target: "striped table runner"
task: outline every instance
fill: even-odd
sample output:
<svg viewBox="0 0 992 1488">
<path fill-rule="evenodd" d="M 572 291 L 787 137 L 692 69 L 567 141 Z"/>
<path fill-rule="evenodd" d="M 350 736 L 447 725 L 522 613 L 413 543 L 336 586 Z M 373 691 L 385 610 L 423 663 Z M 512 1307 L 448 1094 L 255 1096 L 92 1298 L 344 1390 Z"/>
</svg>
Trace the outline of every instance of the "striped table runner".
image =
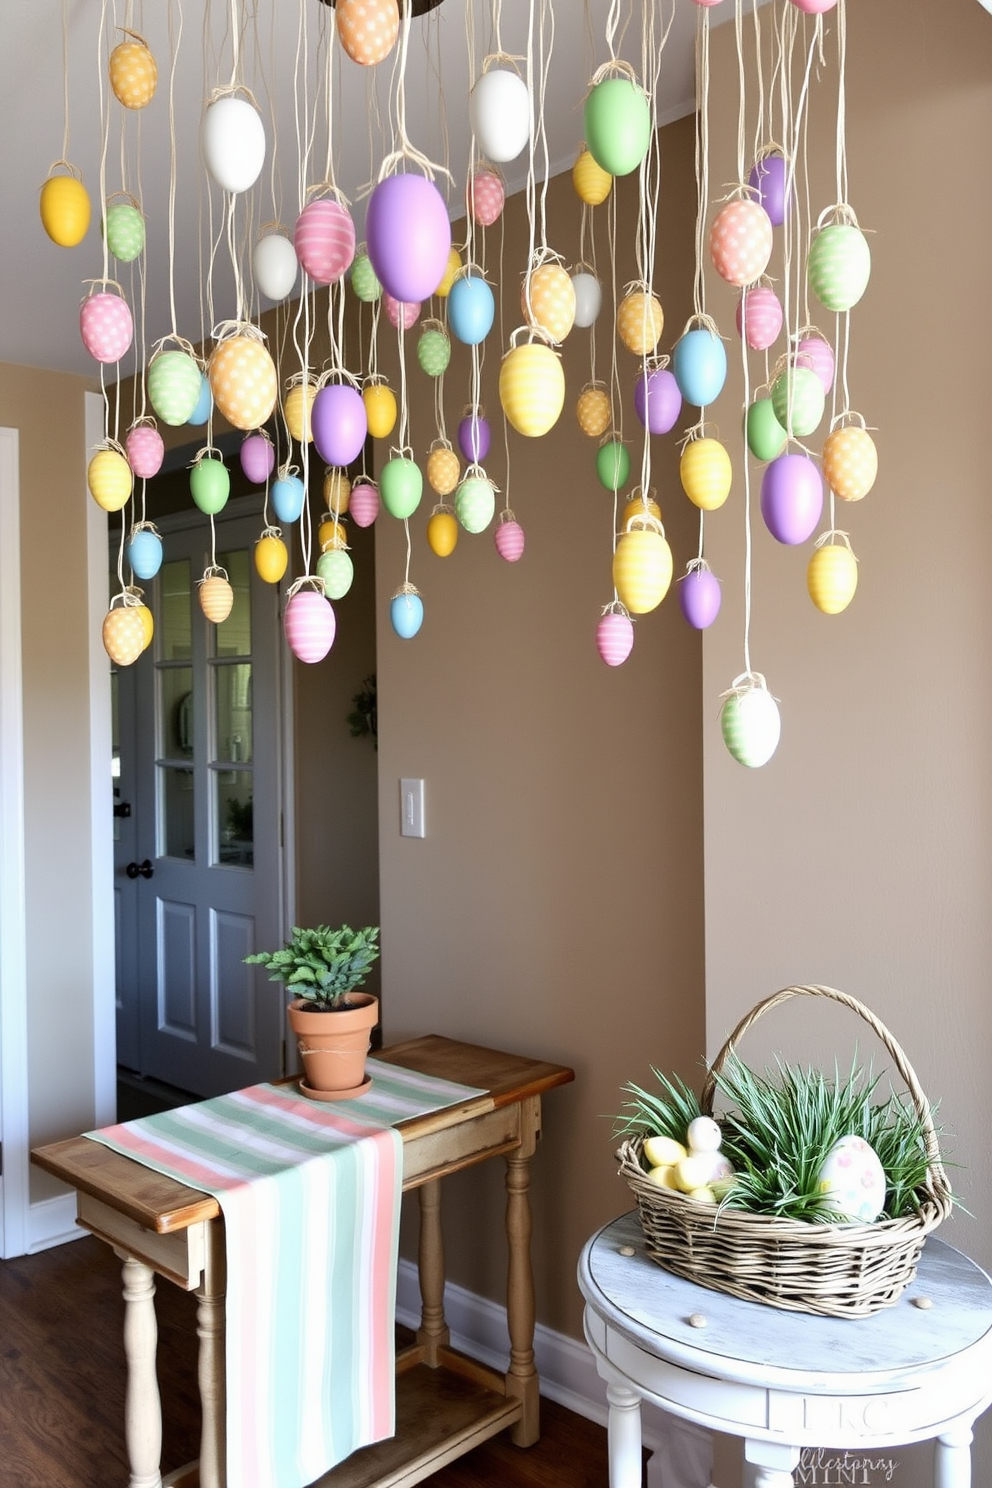
<svg viewBox="0 0 992 1488">
<path fill-rule="evenodd" d="M 260 1085 L 193 1105 L 88 1133 L 90 1138 L 219 1200 L 224 1217 L 227 1252 L 226 1324 L 227 1481 L 231 1488 L 304 1488 L 357 1449 L 395 1433 L 395 1296 L 403 1145 L 395 1123 L 477 1097 L 482 1091 L 369 1059 L 372 1088 L 357 1099 L 327 1104 L 304 1099 L 292 1086 Z"/>
</svg>

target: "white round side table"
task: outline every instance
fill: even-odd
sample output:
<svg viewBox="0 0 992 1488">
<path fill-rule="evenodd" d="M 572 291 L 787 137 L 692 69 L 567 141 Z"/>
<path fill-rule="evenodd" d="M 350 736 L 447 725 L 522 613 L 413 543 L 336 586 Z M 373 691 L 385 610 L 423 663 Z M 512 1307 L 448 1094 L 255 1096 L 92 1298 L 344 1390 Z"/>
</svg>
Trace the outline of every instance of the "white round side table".
<svg viewBox="0 0 992 1488">
<path fill-rule="evenodd" d="M 756 1467 L 755 1488 L 790 1488 L 803 1449 L 853 1450 L 873 1458 L 898 1445 L 935 1438 L 935 1488 L 969 1488 L 972 1424 L 992 1401 L 992 1281 L 972 1260 L 932 1236 L 926 1241 L 916 1278 L 894 1306 L 864 1319 L 835 1319 L 784 1311 L 731 1297 L 673 1276 L 648 1257 L 636 1211 L 607 1225 L 587 1242 L 579 1261 L 578 1280 L 585 1302 L 584 1331 L 608 1390 L 610 1488 L 641 1488 L 640 1400 L 644 1399 L 681 1418 L 745 1439 L 745 1459 Z"/>
</svg>

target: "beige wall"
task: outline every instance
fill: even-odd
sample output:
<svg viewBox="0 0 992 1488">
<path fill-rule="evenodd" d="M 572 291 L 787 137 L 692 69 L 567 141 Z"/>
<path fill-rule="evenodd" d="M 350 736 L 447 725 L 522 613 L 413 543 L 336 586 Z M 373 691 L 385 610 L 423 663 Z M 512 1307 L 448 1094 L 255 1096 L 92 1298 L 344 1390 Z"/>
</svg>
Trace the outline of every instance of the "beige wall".
<svg viewBox="0 0 992 1488">
<path fill-rule="evenodd" d="M 625 1079 L 648 1079 L 650 1060 L 691 1074 L 703 1040 L 700 646 L 673 602 L 638 623 L 634 655 L 621 669 L 608 669 L 595 654 L 595 626 L 611 591 L 612 500 L 595 478 L 595 443 L 579 432 L 573 406 L 589 371 L 588 331 L 575 330 L 565 345 L 566 407 L 556 428 L 542 440 L 511 435 L 511 505 L 527 534 L 527 551 L 516 566 L 497 557 L 491 532 L 461 536 L 452 557 L 437 559 L 424 538 L 432 492 L 411 521 L 414 581 L 423 593 L 426 621 L 415 640 L 399 641 L 388 624 L 388 600 L 405 573 L 403 525 L 386 515 L 377 524 L 378 647 L 380 688 L 380 849 L 386 1034 L 389 1041 L 430 1031 L 560 1061 L 575 1068 L 576 1083 L 547 1096 L 545 1139 L 535 1166 L 534 1246 L 540 1320 L 578 1337 L 582 1331 L 574 1264 L 591 1231 L 630 1205 L 613 1164 L 610 1120 Z M 446 1237 L 454 1280 L 494 1298 L 503 1296 L 502 1178 L 496 1169 L 461 1178 L 447 1193 Z M 662 232 L 657 282 L 672 324 L 682 325 L 691 289 L 690 235 Z M 519 322 L 518 294 L 527 251 L 523 198 L 515 197 L 506 211 L 506 337 Z M 579 204 L 567 174 L 552 181 L 548 207 L 551 245 L 572 261 L 578 256 Z M 672 197 L 691 204 L 692 125 L 685 121 L 664 132 L 665 172 Z M 408 346 L 413 445 L 422 460 L 434 436 L 429 384 L 417 365 L 412 334 Z M 398 783 L 401 776 L 425 777 L 427 837 L 400 839 Z M 619 283 L 632 279 L 636 182 L 621 183 Z M 467 396 L 467 358 L 462 347 L 445 380 L 450 437 Z M 694 526 L 684 503 L 661 496 L 675 552 L 685 554 Z M 484 403 L 495 416 L 500 342 L 495 331 L 486 352 Z M 619 368 L 628 401 L 638 365 L 625 350 Z M 504 453 L 495 440 L 488 472 L 505 487 Z M 655 484 L 670 492 L 674 466 L 660 452 Z M 489 233 L 490 277 L 498 281 L 498 233 Z M 608 370 L 605 309 L 600 336 L 600 376 Z M 627 435 L 641 433 L 627 402 Z M 605 222 L 599 221 L 598 244 L 605 263 Z"/>
</svg>

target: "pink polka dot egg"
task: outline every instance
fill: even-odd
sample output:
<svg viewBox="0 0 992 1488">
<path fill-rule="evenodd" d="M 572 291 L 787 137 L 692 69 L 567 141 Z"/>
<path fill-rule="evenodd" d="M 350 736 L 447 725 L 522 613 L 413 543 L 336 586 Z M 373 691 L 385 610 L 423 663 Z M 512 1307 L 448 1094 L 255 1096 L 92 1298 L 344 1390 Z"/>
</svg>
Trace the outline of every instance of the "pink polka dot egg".
<svg viewBox="0 0 992 1488">
<path fill-rule="evenodd" d="M 118 363 L 130 348 L 133 338 L 133 319 L 127 302 L 121 294 L 110 290 L 101 290 L 89 294 L 82 302 L 80 309 L 80 333 L 87 351 L 98 361 L 104 364 Z"/>
<path fill-rule="evenodd" d="M 747 198 L 736 198 L 724 204 L 714 218 L 709 237 L 710 257 L 716 271 L 729 283 L 741 286 L 756 283 L 767 267 L 773 244 L 773 227 L 766 211 L 759 203 Z"/>
</svg>

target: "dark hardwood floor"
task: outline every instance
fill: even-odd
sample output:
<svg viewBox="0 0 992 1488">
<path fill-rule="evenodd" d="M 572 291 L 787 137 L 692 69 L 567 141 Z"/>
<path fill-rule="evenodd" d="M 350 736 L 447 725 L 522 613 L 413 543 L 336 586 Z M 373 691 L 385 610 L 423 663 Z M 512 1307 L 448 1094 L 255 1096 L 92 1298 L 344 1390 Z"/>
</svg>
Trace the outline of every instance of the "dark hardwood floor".
<svg viewBox="0 0 992 1488">
<path fill-rule="evenodd" d="M 33 1256 L 0 1262 L 0 1488 L 125 1488 L 128 1477 L 122 1430 L 125 1380 L 122 1346 L 123 1305 L 119 1263 L 107 1245 L 87 1238 Z M 608 1480 L 605 1430 L 549 1401 L 543 1401 L 541 1442 L 522 1452 L 503 1437 L 494 1439 L 429 1479 L 434 1488 L 605 1488 Z M 195 1359 L 195 1298 L 166 1282 L 158 1284 L 159 1372 L 164 1417 L 163 1471 L 169 1471 L 197 1457 L 199 1420 Z"/>
</svg>

